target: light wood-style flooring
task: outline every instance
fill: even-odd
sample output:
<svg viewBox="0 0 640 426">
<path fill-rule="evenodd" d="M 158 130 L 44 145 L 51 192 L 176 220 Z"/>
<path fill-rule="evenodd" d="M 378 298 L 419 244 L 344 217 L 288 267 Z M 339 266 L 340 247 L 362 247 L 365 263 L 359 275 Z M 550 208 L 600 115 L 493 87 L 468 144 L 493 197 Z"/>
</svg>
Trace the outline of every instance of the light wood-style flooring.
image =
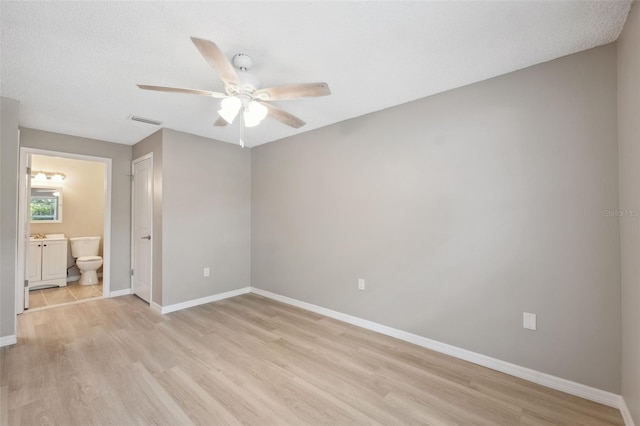
<svg viewBox="0 0 640 426">
<path fill-rule="evenodd" d="M 401 425 L 405 424 L 456 425 L 623 425 L 621 416 L 616 410 L 391 338 L 252 294 L 249 294 L 161 316 L 134 296 L 105 299 L 20 315 L 18 323 L 18 345 L 0 348 L 0 424 L 5 425 L 191 425 L 247 424 L 252 425 L 337 425 L 366 424 Z"/>
</svg>

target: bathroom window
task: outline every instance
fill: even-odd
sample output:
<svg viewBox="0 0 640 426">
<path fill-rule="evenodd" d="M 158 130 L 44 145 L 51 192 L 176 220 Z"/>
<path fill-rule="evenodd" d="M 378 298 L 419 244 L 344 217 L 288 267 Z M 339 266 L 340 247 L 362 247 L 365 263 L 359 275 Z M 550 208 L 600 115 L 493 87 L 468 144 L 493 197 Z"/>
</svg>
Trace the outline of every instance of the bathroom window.
<svg viewBox="0 0 640 426">
<path fill-rule="evenodd" d="M 62 223 L 62 187 L 52 187 L 32 186 L 30 197 L 30 215 L 32 223 Z"/>
</svg>

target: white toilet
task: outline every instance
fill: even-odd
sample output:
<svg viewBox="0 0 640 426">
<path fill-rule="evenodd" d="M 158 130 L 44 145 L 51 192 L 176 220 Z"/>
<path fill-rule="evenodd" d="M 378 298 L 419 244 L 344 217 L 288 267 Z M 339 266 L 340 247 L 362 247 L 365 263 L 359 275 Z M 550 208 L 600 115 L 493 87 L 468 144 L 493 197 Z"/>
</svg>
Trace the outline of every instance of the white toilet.
<svg viewBox="0 0 640 426">
<path fill-rule="evenodd" d="M 82 285 L 91 285 L 99 283 L 96 270 L 104 263 L 102 257 L 98 256 L 101 236 L 91 236 L 89 237 L 78 237 L 70 238 L 71 252 L 73 258 L 76 258 L 76 265 L 80 271 L 81 275 L 79 282 Z"/>
</svg>

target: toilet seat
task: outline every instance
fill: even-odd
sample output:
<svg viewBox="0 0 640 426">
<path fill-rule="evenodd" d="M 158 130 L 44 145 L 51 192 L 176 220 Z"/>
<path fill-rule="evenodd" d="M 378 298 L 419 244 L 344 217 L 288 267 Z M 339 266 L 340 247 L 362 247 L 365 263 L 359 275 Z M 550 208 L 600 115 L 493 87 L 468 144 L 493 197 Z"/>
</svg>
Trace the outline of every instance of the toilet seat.
<svg viewBox="0 0 640 426">
<path fill-rule="evenodd" d="M 102 257 L 98 256 L 82 256 L 78 258 L 77 258 L 76 262 L 86 262 L 93 261 L 102 260 Z"/>
</svg>

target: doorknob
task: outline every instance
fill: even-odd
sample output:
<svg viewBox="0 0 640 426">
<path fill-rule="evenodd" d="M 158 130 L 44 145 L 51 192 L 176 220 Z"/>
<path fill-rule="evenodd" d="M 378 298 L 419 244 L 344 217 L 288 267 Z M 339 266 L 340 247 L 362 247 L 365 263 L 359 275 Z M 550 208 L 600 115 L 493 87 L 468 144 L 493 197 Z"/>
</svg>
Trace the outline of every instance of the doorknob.
<svg viewBox="0 0 640 426">
<path fill-rule="evenodd" d="M 149 235 L 141 237 L 141 239 L 145 239 L 149 240 L 152 238 L 150 237 L 152 236 Z"/>
</svg>

